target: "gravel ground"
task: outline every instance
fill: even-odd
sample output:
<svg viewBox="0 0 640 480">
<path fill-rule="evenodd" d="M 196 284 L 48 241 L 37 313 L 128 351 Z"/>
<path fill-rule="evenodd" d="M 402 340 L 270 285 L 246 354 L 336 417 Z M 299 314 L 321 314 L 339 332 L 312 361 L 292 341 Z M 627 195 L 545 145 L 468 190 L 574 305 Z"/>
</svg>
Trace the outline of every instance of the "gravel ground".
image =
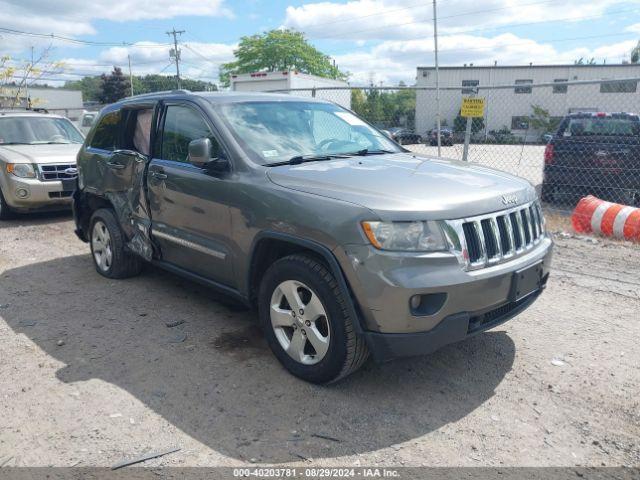
<svg viewBox="0 0 640 480">
<path fill-rule="evenodd" d="M 532 308 L 503 326 L 423 358 L 409 359 L 379 366 L 372 363 L 336 386 L 320 387 L 304 383 L 287 374 L 269 352 L 254 321 L 254 314 L 228 303 L 205 288 L 150 267 L 141 276 L 125 281 L 109 281 L 94 272 L 87 246 L 75 238 L 69 215 L 29 216 L 0 225 L 0 466 L 107 466 L 141 453 L 178 447 L 182 450 L 144 465 L 233 466 L 249 462 L 339 466 L 561 466 L 640 465 L 640 361 L 638 312 L 640 308 L 640 257 L 637 244 L 558 237 L 552 277 L 546 292 Z"/>
</svg>

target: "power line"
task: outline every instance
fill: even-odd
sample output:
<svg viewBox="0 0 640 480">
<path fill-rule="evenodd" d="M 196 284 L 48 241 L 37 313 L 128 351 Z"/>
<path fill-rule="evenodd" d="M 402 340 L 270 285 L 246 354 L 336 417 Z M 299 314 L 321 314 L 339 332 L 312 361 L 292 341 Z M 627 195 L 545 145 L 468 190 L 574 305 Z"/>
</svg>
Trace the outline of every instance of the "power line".
<svg viewBox="0 0 640 480">
<path fill-rule="evenodd" d="M 171 44 L 141 44 L 133 42 L 101 42 L 77 39 L 52 33 L 48 34 L 18 30 L 2 27 L 0 27 L 0 32 L 12 35 L 26 36 L 52 39 L 72 43 L 93 46 L 132 46 L 138 48 L 165 48 Z"/>
</svg>

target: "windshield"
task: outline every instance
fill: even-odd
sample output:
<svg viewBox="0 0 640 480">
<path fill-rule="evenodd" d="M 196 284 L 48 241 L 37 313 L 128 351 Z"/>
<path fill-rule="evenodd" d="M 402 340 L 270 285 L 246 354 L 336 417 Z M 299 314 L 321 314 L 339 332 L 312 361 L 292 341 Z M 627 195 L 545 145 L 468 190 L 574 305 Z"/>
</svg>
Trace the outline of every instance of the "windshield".
<svg viewBox="0 0 640 480">
<path fill-rule="evenodd" d="M 567 128 L 564 133 L 564 136 L 598 136 L 602 135 L 613 136 L 636 136 L 640 135 L 640 120 L 637 118 L 593 117 L 586 118 L 572 118 Z"/>
<path fill-rule="evenodd" d="M 0 117 L 0 145 L 5 144 L 58 144 L 83 143 L 83 137 L 69 120 L 63 118 L 31 116 L 25 115 L 24 116 L 4 117 Z"/>
<path fill-rule="evenodd" d="M 254 161 L 264 165 L 279 163 L 300 156 L 312 156 L 352 154 L 366 150 L 370 152 L 388 151 L 394 153 L 402 151 L 397 145 L 381 133 L 350 112 L 336 105 L 326 103 L 298 101 L 275 101 L 273 102 L 254 102 L 223 104 L 219 106 L 223 119 L 240 145 Z"/>
</svg>

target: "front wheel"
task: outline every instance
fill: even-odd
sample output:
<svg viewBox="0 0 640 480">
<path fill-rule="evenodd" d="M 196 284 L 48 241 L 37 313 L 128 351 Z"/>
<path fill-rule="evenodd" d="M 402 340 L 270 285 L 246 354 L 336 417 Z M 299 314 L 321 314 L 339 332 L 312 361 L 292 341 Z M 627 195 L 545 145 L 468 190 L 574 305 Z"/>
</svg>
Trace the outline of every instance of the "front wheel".
<svg viewBox="0 0 640 480">
<path fill-rule="evenodd" d="M 11 211 L 4 198 L 1 189 L 0 192 L 0 220 L 8 220 L 12 218 L 13 216 L 13 212 Z"/>
<path fill-rule="evenodd" d="M 277 358 L 290 373 L 309 382 L 322 384 L 337 381 L 358 369 L 368 357 L 368 350 L 363 339 L 355 333 L 354 324 L 357 320 L 349 314 L 344 296 L 334 277 L 322 263 L 307 255 L 297 254 L 277 260 L 266 272 L 261 283 L 259 297 L 259 316 L 269 345 Z"/>
<path fill-rule="evenodd" d="M 108 278 L 119 279 L 131 277 L 139 274 L 142 268 L 142 259 L 126 250 L 124 236 L 113 212 L 108 209 L 99 209 L 92 216 L 90 226 L 90 243 L 92 256 L 96 270 L 100 274 Z"/>
</svg>

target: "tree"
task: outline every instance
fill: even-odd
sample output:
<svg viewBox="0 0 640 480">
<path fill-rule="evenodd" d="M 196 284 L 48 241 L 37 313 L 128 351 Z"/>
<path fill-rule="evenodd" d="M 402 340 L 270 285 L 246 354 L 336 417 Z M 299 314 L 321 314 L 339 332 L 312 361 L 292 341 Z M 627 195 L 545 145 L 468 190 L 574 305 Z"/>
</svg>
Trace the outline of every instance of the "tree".
<svg viewBox="0 0 640 480">
<path fill-rule="evenodd" d="M 543 133 L 549 133 L 555 131 L 558 126 L 560 119 L 556 118 L 550 116 L 549 111 L 538 105 L 531 105 L 532 109 L 532 115 L 529 116 L 529 125 L 530 127 Z"/>
<path fill-rule="evenodd" d="M 220 80 L 225 85 L 229 85 L 230 75 L 256 72 L 261 71 L 280 71 L 295 70 L 305 73 L 333 79 L 344 79 L 348 76 L 339 70 L 331 61 L 329 57 L 318 50 L 307 41 L 303 33 L 285 29 L 276 29 L 261 34 L 241 37 L 238 48 L 234 51 L 235 61 L 221 65 Z"/>
<path fill-rule="evenodd" d="M 635 64 L 640 63 L 640 40 L 639 40 L 636 46 L 631 52 L 631 63 Z"/>
<path fill-rule="evenodd" d="M 454 120 L 453 127 L 454 132 L 460 133 L 466 131 L 467 118 L 461 116 L 460 110 L 458 114 Z M 475 134 L 480 131 L 484 129 L 484 117 L 473 117 L 471 126 L 472 134 Z"/>
<path fill-rule="evenodd" d="M 371 123 L 379 127 L 386 128 L 401 126 L 408 128 L 414 128 L 415 122 L 415 109 L 416 101 L 415 90 L 407 89 L 401 89 L 395 92 L 389 91 L 355 89 L 351 91 L 351 107 L 353 111 Z"/>
<path fill-rule="evenodd" d="M 175 77 L 153 74 L 142 76 L 133 76 L 134 93 L 139 94 L 170 90 L 175 89 Z M 94 76 L 92 77 L 85 77 L 77 81 L 67 81 L 63 88 L 74 90 L 81 90 L 85 101 L 101 101 L 102 89 L 102 76 Z M 186 79 L 182 79 L 182 84 L 184 88 L 192 91 L 213 91 L 217 90 L 217 85 L 213 83 L 199 80 Z M 131 91 L 127 88 L 125 95 L 128 95 Z"/>
<path fill-rule="evenodd" d="M 34 57 L 32 61 L 23 63 L 15 62 L 8 56 L 4 56 L 0 58 L 0 105 L 11 108 L 20 107 L 34 107 L 39 105 L 39 99 L 30 97 L 28 93 L 29 87 L 42 79 L 45 74 L 52 74 L 61 73 L 64 66 L 62 62 L 52 62 L 47 60 L 52 47 L 47 47 L 41 51 L 39 55 Z"/>
<path fill-rule="evenodd" d="M 103 73 L 100 78 L 101 82 L 99 96 L 99 101 L 106 104 L 115 102 L 129 95 L 130 91 L 130 84 L 128 79 L 123 74 L 120 68 L 114 66 L 113 71 L 108 75 Z"/>
<path fill-rule="evenodd" d="M 80 90 L 84 101 L 99 101 L 101 92 L 101 77 L 97 76 L 90 77 L 84 77 L 80 80 L 74 81 L 69 81 L 65 82 L 64 89 L 73 90 Z"/>
</svg>

